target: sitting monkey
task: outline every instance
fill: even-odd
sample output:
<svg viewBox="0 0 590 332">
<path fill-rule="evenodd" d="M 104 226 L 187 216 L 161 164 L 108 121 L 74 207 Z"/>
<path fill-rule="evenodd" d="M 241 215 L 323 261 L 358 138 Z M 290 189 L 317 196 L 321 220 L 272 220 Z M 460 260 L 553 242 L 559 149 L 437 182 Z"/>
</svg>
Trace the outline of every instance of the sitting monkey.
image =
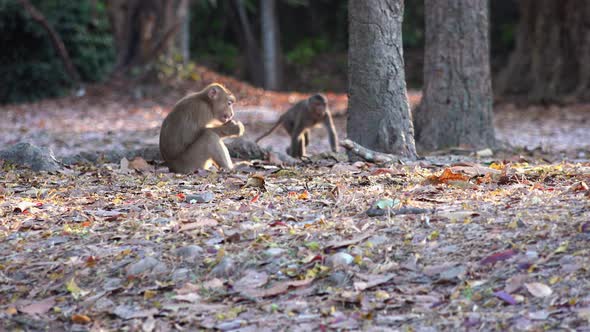
<svg viewBox="0 0 590 332">
<path fill-rule="evenodd" d="M 187 95 L 178 102 L 164 120 L 161 128 L 159 144 L 161 154 L 171 172 L 182 173 L 191 173 L 198 169 L 208 169 L 213 163 L 222 168 L 233 169 L 233 164 L 222 138 L 243 136 L 245 128 L 241 122 L 232 120 L 234 113 L 232 106 L 236 99 L 230 91 L 220 84 L 213 83 L 199 92 Z"/>
<path fill-rule="evenodd" d="M 256 139 L 257 144 L 262 139 L 274 131 L 279 125 L 283 126 L 291 138 L 291 147 L 287 149 L 287 153 L 296 158 L 300 158 L 306 155 L 305 149 L 309 143 L 309 130 L 322 121 L 328 132 L 330 144 L 333 152 L 338 152 L 338 138 L 328 106 L 328 102 L 326 97 L 320 94 L 316 94 L 305 100 L 299 102 L 293 106 L 283 114 L 280 117 L 276 124 L 266 133 Z"/>
</svg>

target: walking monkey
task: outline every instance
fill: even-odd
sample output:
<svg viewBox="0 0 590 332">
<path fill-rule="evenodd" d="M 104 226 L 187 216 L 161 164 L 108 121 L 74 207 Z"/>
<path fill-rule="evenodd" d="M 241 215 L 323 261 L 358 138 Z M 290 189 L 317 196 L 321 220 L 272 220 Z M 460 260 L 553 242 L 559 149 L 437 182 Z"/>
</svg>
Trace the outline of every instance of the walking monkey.
<svg viewBox="0 0 590 332">
<path fill-rule="evenodd" d="M 299 102 L 293 106 L 283 114 L 272 128 L 264 134 L 256 139 L 257 144 L 262 139 L 270 134 L 281 124 L 291 137 L 291 147 L 287 149 L 287 153 L 296 158 L 300 158 L 306 155 L 306 148 L 309 143 L 309 130 L 322 121 L 328 132 L 329 140 L 332 151 L 338 152 L 338 138 L 328 106 L 327 98 L 323 95 L 319 94 L 315 94 L 307 99 Z"/>
</svg>

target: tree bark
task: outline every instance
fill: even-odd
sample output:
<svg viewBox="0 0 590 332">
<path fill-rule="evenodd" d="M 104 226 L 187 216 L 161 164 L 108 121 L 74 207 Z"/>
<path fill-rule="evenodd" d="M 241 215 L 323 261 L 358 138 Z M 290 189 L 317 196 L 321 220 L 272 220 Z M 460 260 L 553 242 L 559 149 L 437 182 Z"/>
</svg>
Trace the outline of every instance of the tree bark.
<svg viewBox="0 0 590 332">
<path fill-rule="evenodd" d="M 261 59 L 261 52 L 258 41 L 253 31 L 252 25 L 248 17 L 243 0 L 233 0 L 230 5 L 230 7 L 235 17 L 232 21 L 232 26 L 235 33 L 238 37 L 238 39 L 241 48 L 245 50 L 246 56 L 246 60 L 245 67 L 247 68 L 250 81 L 255 85 L 259 87 L 264 87 L 264 74 L 263 65 Z"/>
<path fill-rule="evenodd" d="M 180 23 L 179 33 L 177 33 L 175 43 L 175 47 L 182 57 L 184 64 L 187 64 L 190 59 L 190 15 L 189 0 L 179 0 L 176 12 L 176 16 L 177 16 Z"/>
<path fill-rule="evenodd" d="M 543 0 L 519 0 L 521 17 L 516 36 L 516 47 L 510 58 L 508 65 L 500 74 L 495 88 L 497 92 L 505 96 L 525 96 L 528 100 L 533 102 L 590 101 L 590 2 L 583 0 L 565 0 L 561 1 Z"/>
<path fill-rule="evenodd" d="M 349 0 L 349 52 L 348 56 L 349 86 L 349 103 L 347 129 L 348 138 L 370 149 L 380 152 L 401 155 L 410 158 L 416 157 L 413 129 L 407 96 L 403 58 L 401 25 L 404 11 L 403 0 Z"/>
<path fill-rule="evenodd" d="M 260 4 L 261 16 L 262 43 L 263 49 L 264 83 L 265 89 L 278 90 L 282 86 L 282 66 L 280 58 L 281 53 L 281 49 L 279 37 L 279 27 L 277 17 L 276 0 L 261 0 Z"/>
<path fill-rule="evenodd" d="M 34 21 L 38 22 L 47 32 L 53 45 L 64 65 L 67 74 L 74 83 L 79 84 L 80 82 L 80 76 L 76 68 L 71 59 L 63 41 L 57 32 L 49 23 L 41 12 L 28 0 L 18 0 Z"/>
<path fill-rule="evenodd" d="M 117 64 L 115 72 L 123 71 L 128 68 L 137 65 L 143 65 L 151 62 L 159 55 L 169 50 L 174 44 L 174 40 L 182 24 L 182 20 L 179 16 L 182 12 L 179 8 L 186 0 L 108 0 L 107 5 L 117 51 Z"/>
<path fill-rule="evenodd" d="M 467 146 L 476 148 L 491 147 L 495 146 L 495 140 L 492 109 L 493 101 L 490 76 L 488 26 L 488 0 L 425 0 L 425 53 L 423 97 L 421 103 L 414 113 L 417 146 L 427 150 L 433 150 L 456 146 Z"/>
</svg>

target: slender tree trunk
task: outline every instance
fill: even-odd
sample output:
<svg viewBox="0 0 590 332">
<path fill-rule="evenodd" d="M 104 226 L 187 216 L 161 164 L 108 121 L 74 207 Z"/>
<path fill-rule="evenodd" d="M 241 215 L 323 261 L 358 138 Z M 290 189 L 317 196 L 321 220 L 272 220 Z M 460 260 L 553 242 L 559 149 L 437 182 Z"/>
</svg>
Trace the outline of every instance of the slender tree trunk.
<svg viewBox="0 0 590 332">
<path fill-rule="evenodd" d="M 58 55 L 62 61 L 67 74 L 74 83 L 79 84 L 80 82 L 80 76 L 76 68 L 71 59 L 63 41 L 57 32 L 49 23 L 41 12 L 28 0 L 18 0 L 34 21 L 38 22 L 48 33 L 50 40 Z"/>
<path fill-rule="evenodd" d="M 176 37 L 175 43 L 175 47 L 182 57 L 184 64 L 187 64 L 190 59 L 190 15 L 189 0 L 178 0 L 176 15 L 181 23 L 180 24 L 179 32 Z"/>
<path fill-rule="evenodd" d="M 404 11 L 403 0 L 349 0 L 349 53 L 348 57 L 349 75 L 349 103 L 347 128 L 348 138 L 370 149 L 380 152 L 397 154 L 411 158 L 416 157 L 411 116 L 407 97 L 403 57 L 401 25 Z"/>
<path fill-rule="evenodd" d="M 501 72 L 495 85 L 497 92 L 506 96 L 525 96 L 528 100 L 536 102 L 571 101 L 590 101 L 590 2 L 585 0 L 564 0 L 560 1 L 546 0 L 519 0 L 521 19 L 516 36 L 516 47 L 510 58 L 508 66 Z"/>
<path fill-rule="evenodd" d="M 233 0 L 230 7 L 233 11 L 236 18 L 232 21 L 232 25 L 238 38 L 241 48 L 245 50 L 246 56 L 246 67 L 248 71 L 248 75 L 251 82 L 255 85 L 260 87 L 264 86 L 264 72 L 261 57 L 261 52 L 258 41 L 253 31 L 252 25 L 248 17 L 243 0 Z"/>
<path fill-rule="evenodd" d="M 261 21 L 264 74 L 265 89 L 276 90 L 280 89 L 282 76 L 282 66 L 280 58 L 281 53 L 281 49 L 279 37 L 279 27 L 277 17 L 276 0 L 261 0 Z"/>
<path fill-rule="evenodd" d="M 489 57 L 488 14 L 488 0 L 425 0 L 425 13 L 426 31 L 423 98 L 420 105 L 414 114 L 417 144 L 422 148 L 432 150 L 454 146 L 468 146 L 478 148 L 495 146 L 492 106 L 493 99 L 491 85 Z"/>
<path fill-rule="evenodd" d="M 151 62 L 159 55 L 167 52 L 174 44 L 174 40 L 182 24 L 182 20 L 177 15 L 183 11 L 178 11 L 178 6 L 182 4 L 185 0 L 107 0 L 107 5 L 117 51 L 117 64 L 115 72 L 119 72 L 135 65 L 143 65 Z"/>
</svg>

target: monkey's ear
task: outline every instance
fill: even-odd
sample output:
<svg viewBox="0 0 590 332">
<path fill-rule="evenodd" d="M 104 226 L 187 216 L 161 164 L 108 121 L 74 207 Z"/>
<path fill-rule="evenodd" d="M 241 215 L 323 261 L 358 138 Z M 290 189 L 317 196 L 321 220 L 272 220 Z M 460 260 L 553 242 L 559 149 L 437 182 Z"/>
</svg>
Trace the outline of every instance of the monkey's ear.
<svg viewBox="0 0 590 332">
<path fill-rule="evenodd" d="M 219 95 L 219 89 L 216 87 L 214 86 L 210 88 L 208 92 L 208 96 L 211 100 L 215 100 Z"/>
</svg>

